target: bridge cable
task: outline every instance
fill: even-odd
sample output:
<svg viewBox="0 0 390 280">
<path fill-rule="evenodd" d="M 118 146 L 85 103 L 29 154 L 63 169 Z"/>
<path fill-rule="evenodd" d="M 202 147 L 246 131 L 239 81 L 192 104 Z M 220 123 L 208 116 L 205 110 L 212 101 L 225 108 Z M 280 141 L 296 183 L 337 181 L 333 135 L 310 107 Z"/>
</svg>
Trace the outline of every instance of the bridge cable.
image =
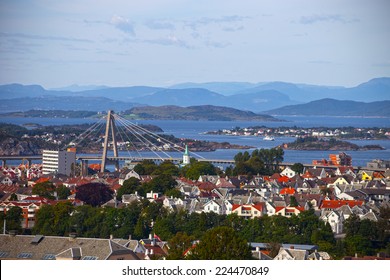
<svg viewBox="0 0 390 280">
<path fill-rule="evenodd" d="M 122 126 L 117 125 L 116 128 L 117 126 L 117 130 L 120 137 L 126 148 L 126 150 L 130 158 L 132 158 L 131 152 L 130 151 L 127 146 L 127 144 L 124 139 L 123 134 L 126 136 L 128 135 L 124 133 Z M 128 140 L 130 139 L 127 136 Z M 130 141 L 129 141 L 130 143 L 132 142 Z M 122 134 L 121 132 L 122 129 Z"/>
<path fill-rule="evenodd" d="M 155 133 L 148 131 L 148 130 L 137 125 L 128 120 L 127 120 L 120 116 L 116 114 L 114 114 L 114 117 L 126 122 L 131 124 L 129 125 L 136 127 L 142 131 L 146 133 L 155 139 L 166 144 L 170 144 L 171 147 L 176 151 L 181 153 L 182 151 L 186 149 L 166 139 Z M 204 159 L 206 159 L 204 157 L 194 152 L 190 152 L 199 158 Z M 160 141 L 158 140 L 159 138 L 160 140 Z M 175 148 L 178 147 L 180 148 Z"/>
<path fill-rule="evenodd" d="M 152 136 L 151 135 L 143 132 L 142 129 L 140 132 L 139 126 L 132 126 L 128 124 L 122 119 L 116 119 L 120 122 L 134 135 L 137 136 L 133 133 L 132 133 L 133 131 L 138 135 L 146 141 L 142 141 L 142 140 L 138 138 L 141 143 L 146 146 L 147 146 L 145 142 L 148 142 L 149 144 L 150 145 L 157 150 L 159 150 L 159 147 L 151 142 L 151 141 L 144 136 L 144 134 L 148 136 Z M 160 150 L 161 153 L 170 158 L 171 158 L 171 156 L 165 152 Z M 155 151 L 154 150 L 149 148 L 149 150 L 150 150 L 157 155 Z M 146 132 L 148 132 L 147 129 Z M 161 156 L 160 159 L 162 159 Z"/>
<path fill-rule="evenodd" d="M 85 131 L 83 132 L 74 139 L 72 140 L 67 144 L 63 146 L 64 148 L 68 146 L 73 146 L 71 144 L 73 141 L 74 145 L 75 146 L 79 145 L 82 141 L 83 140 L 89 136 L 89 134 L 99 126 L 101 126 L 103 123 L 101 118 L 98 122 L 96 122 Z"/>
<path fill-rule="evenodd" d="M 134 128 L 133 128 L 122 121 L 118 119 L 117 119 L 128 131 L 138 139 L 141 143 L 147 147 L 146 143 L 144 142 L 147 142 L 153 147 L 157 148 L 154 144 L 147 139 L 139 132 L 134 130 Z M 161 156 L 152 149 L 149 148 L 151 152 L 153 152 L 156 156 L 162 160 L 164 160 Z M 140 139 L 143 138 L 144 140 Z M 168 154 L 165 155 L 169 156 Z"/>
</svg>

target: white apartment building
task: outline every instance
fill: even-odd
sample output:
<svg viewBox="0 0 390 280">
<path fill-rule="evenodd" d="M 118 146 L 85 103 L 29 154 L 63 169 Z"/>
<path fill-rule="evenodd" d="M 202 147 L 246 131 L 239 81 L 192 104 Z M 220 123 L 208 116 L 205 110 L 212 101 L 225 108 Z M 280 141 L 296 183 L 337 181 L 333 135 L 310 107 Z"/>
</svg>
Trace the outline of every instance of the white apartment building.
<svg viewBox="0 0 390 280">
<path fill-rule="evenodd" d="M 43 174 L 57 173 L 62 174 L 69 176 L 71 173 L 72 167 L 76 162 L 76 151 L 63 151 L 47 150 L 43 150 L 43 159 L 42 163 L 43 167 Z"/>
</svg>

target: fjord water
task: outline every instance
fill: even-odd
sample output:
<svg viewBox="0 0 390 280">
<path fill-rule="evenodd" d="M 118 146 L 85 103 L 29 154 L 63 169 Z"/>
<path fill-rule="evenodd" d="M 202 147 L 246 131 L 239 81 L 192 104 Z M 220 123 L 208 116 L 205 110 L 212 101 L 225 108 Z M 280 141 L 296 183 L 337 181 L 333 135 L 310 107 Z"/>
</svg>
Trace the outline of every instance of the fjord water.
<svg viewBox="0 0 390 280">
<path fill-rule="evenodd" d="M 210 141 L 225 142 L 236 144 L 252 146 L 256 148 L 271 148 L 285 143 L 294 141 L 294 138 L 288 137 L 278 137 L 273 141 L 263 141 L 261 137 L 245 136 L 207 135 L 204 132 L 222 129 L 231 129 L 237 127 L 261 126 L 274 127 L 317 127 L 377 127 L 390 128 L 390 118 L 372 118 L 350 117 L 304 116 L 277 116 L 285 122 L 263 122 L 241 121 L 198 121 L 166 120 L 141 120 L 132 122 L 139 124 L 151 124 L 159 126 L 163 129 L 165 134 L 171 134 L 179 138 L 186 138 Z M 360 145 L 379 144 L 387 150 L 371 151 L 346 151 L 353 157 L 353 165 L 358 166 L 366 166 L 367 162 L 373 159 L 381 159 L 390 160 L 390 140 L 352 140 L 353 143 Z M 56 125 L 73 124 L 94 123 L 97 119 L 43 118 L 20 118 L 0 117 L 0 122 L 11 123 L 21 125 L 27 123 L 34 123 L 42 125 Z M 311 163 L 313 159 L 327 159 L 329 154 L 339 152 L 337 151 L 298 151 L 286 150 L 284 158 L 286 162 L 292 162 Z M 219 150 L 212 152 L 201 152 L 197 153 L 206 158 L 221 159 L 233 159 L 234 155 L 243 150 Z M 181 157 L 180 153 L 172 153 L 172 157 Z M 142 153 L 146 156 L 155 156 L 151 153 Z M 139 155 L 132 151 L 131 156 L 137 156 Z M 128 155 L 128 152 L 119 152 L 124 155 Z"/>
</svg>

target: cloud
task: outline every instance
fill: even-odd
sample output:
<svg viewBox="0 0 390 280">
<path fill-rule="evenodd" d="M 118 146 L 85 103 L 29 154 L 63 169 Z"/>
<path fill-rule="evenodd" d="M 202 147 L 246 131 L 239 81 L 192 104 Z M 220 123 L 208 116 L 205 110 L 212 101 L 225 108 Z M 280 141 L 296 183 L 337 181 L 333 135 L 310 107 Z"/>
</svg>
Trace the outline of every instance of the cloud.
<svg viewBox="0 0 390 280">
<path fill-rule="evenodd" d="M 9 38 L 16 38 L 27 39 L 42 40 L 57 41 L 76 42 L 82 42 L 89 43 L 93 42 L 92 40 L 76 38 L 69 37 L 53 36 L 46 36 L 33 34 L 17 33 L 10 33 L 0 32 L 0 37 Z"/>
<path fill-rule="evenodd" d="M 175 46 L 190 49 L 192 49 L 192 47 L 187 43 L 183 40 L 179 39 L 175 36 L 172 35 L 165 38 L 143 40 L 143 42 L 153 44 L 157 44 L 167 46 Z"/>
<path fill-rule="evenodd" d="M 204 17 L 200 19 L 192 21 L 187 21 L 185 25 L 189 27 L 194 30 L 201 26 L 206 26 L 211 24 L 230 23 L 234 23 L 241 22 L 245 20 L 251 18 L 247 16 L 230 15 L 232 16 L 223 16 L 218 18 L 214 18 Z"/>
<path fill-rule="evenodd" d="M 244 26 L 240 26 L 236 27 L 225 27 L 221 30 L 228 32 L 233 32 L 240 31 L 244 29 Z"/>
<path fill-rule="evenodd" d="M 205 45 L 208 46 L 216 48 L 225 48 L 231 45 L 231 43 L 216 42 L 214 41 L 207 41 L 206 40 Z"/>
<path fill-rule="evenodd" d="M 148 28 L 158 30 L 175 30 L 175 25 L 170 22 L 163 20 L 149 20 L 151 21 L 147 21 L 145 24 Z"/>
<path fill-rule="evenodd" d="M 343 16 L 336 14 L 332 14 L 334 15 L 319 15 L 303 16 L 300 18 L 299 23 L 307 25 L 308 24 L 314 24 L 320 22 L 337 22 L 345 24 L 346 23 L 356 22 L 358 21 L 357 19 L 349 20 L 345 19 Z"/>
<path fill-rule="evenodd" d="M 117 15 L 113 15 L 110 21 L 110 25 L 111 24 L 123 32 L 132 36 L 134 36 L 136 35 L 134 29 L 134 24 L 131 22 L 129 20 Z"/>
</svg>

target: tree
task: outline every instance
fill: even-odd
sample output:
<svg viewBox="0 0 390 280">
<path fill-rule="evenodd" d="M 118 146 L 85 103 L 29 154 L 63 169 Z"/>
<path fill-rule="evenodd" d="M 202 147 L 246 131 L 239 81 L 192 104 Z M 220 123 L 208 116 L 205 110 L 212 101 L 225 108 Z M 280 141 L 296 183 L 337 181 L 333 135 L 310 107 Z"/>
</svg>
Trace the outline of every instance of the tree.
<svg viewBox="0 0 390 280">
<path fill-rule="evenodd" d="M 55 199 L 54 195 L 53 194 L 55 190 L 55 188 L 54 184 L 49 181 L 45 181 L 45 182 L 35 184 L 33 187 L 32 192 L 32 194 L 36 195 L 50 199 Z"/>
<path fill-rule="evenodd" d="M 189 165 L 185 166 L 182 170 L 182 171 L 187 178 L 194 180 L 198 179 L 200 175 L 216 175 L 216 168 L 211 163 L 207 162 L 202 162 L 194 160 L 192 160 Z"/>
<path fill-rule="evenodd" d="M 117 194 L 117 199 L 120 200 L 122 199 L 122 195 L 127 194 L 132 194 L 136 192 L 137 192 L 141 195 L 144 195 L 144 192 L 142 188 L 140 188 L 141 184 L 139 180 L 137 178 L 133 177 L 130 178 L 124 181 L 123 186 L 118 189 Z"/>
<path fill-rule="evenodd" d="M 153 175 L 159 175 L 164 174 L 172 176 L 178 176 L 179 174 L 179 168 L 171 161 L 166 160 L 162 162 L 158 167 L 152 174 Z"/>
<path fill-rule="evenodd" d="M 167 191 L 166 190 L 165 195 L 168 197 L 180 198 L 184 198 L 183 194 L 177 189 L 171 189 Z"/>
<path fill-rule="evenodd" d="M 289 206 L 294 207 L 300 206 L 299 205 L 295 197 L 296 196 L 290 196 L 290 201 Z"/>
<path fill-rule="evenodd" d="M 232 228 L 228 227 L 220 226 L 222 227 L 216 227 L 206 232 L 202 239 L 200 241 L 198 245 L 193 249 L 191 254 L 189 257 L 190 259 L 207 260 L 233 260 L 252 259 L 251 249 L 247 241 L 238 236 L 238 235 Z"/>
<path fill-rule="evenodd" d="M 18 199 L 16 194 L 14 193 L 13 192 L 10 196 L 10 201 L 17 201 Z"/>
<path fill-rule="evenodd" d="M 108 187 L 104 184 L 100 183 L 89 183 L 79 186 L 76 190 L 76 199 L 79 199 L 90 205 L 94 206 L 98 206 L 105 203 L 110 200 L 111 200 L 113 195 L 113 191 Z"/>
<path fill-rule="evenodd" d="M 193 236 L 189 236 L 187 233 L 183 232 L 178 232 L 177 234 L 168 241 L 169 249 L 169 254 L 167 258 L 167 259 L 172 260 L 176 260 L 185 259 L 184 252 L 189 249 L 192 247 L 192 243 L 195 239 L 195 237 Z"/>
<path fill-rule="evenodd" d="M 6 215 L 4 212 L 0 212 L 0 222 L 1 232 L 3 232 L 4 220 L 5 218 L 6 222 L 6 231 L 15 230 L 18 232 L 21 232 L 22 228 L 21 224 L 22 220 L 22 209 L 19 207 L 11 207 L 6 213 Z"/>
<path fill-rule="evenodd" d="M 60 185 L 56 190 L 58 199 L 67 199 L 70 194 L 71 194 L 70 189 L 63 185 Z"/>
<path fill-rule="evenodd" d="M 135 166 L 134 169 L 135 172 L 140 175 L 149 175 L 153 173 L 158 167 L 153 160 L 143 160 L 143 161 Z"/>
<path fill-rule="evenodd" d="M 165 174 L 161 174 L 154 178 L 149 182 L 144 184 L 143 187 L 147 193 L 151 191 L 155 192 L 164 193 L 169 190 L 174 188 L 177 184 L 177 181 L 170 175 Z"/>
<path fill-rule="evenodd" d="M 301 163 L 294 163 L 291 167 L 292 170 L 299 174 L 302 174 L 304 169 L 304 165 Z"/>
</svg>

